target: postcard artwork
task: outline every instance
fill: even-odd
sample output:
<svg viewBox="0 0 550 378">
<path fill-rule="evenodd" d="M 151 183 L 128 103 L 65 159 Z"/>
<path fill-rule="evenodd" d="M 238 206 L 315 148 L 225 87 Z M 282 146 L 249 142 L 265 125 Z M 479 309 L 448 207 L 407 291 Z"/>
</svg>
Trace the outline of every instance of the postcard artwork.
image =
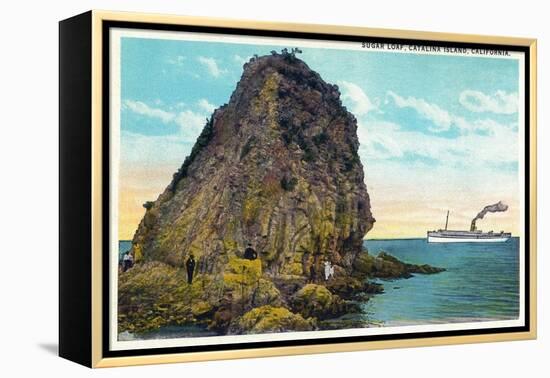
<svg viewBox="0 0 550 378">
<path fill-rule="evenodd" d="M 110 34 L 110 212 L 111 216 L 109 349 L 122 350 L 362 337 L 416 333 L 510 328 L 525 325 L 525 269 L 524 158 L 525 72 L 523 52 L 433 45 L 340 41 L 112 28 Z"/>
</svg>

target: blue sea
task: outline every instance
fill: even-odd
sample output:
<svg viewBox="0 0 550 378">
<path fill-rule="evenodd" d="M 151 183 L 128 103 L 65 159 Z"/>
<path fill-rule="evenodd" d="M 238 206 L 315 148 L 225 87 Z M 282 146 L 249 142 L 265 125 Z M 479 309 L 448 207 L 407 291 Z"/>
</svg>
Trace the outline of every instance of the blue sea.
<svg viewBox="0 0 550 378">
<path fill-rule="evenodd" d="M 374 280 L 384 285 L 384 293 L 375 295 L 362 304 L 367 320 L 386 326 L 430 324 L 459 322 L 518 319 L 519 314 L 519 238 L 513 238 L 503 243 L 427 243 L 425 239 L 366 240 L 364 244 L 370 254 L 376 255 L 381 251 L 387 252 L 405 262 L 416 264 L 426 264 L 445 268 L 446 272 L 430 275 L 417 274 L 408 279 L 386 280 Z M 128 241 L 119 242 L 121 256 L 132 244 Z"/>
<path fill-rule="evenodd" d="M 447 271 L 431 275 L 416 274 L 413 278 L 388 281 L 377 281 L 384 285 L 385 293 L 376 295 L 363 305 L 369 319 L 381 322 L 385 325 L 405 325 L 511 319 L 517 319 L 519 315 L 519 238 L 513 238 L 503 243 L 427 243 L 426 239 L 368 240 L 364 243 L 370 254 L 376 255 L 383 250 L 406 262 L 417 264 L 428 264 L 447 269 Z"/>
<path fill-rule="evenodd" d="M 119 241 L 119 261 L 121 261 L 125 252 L 130 250 L 132 245 L 131 241 L 124 240 L 120 240 L 122 241 Z"/>
</svg>

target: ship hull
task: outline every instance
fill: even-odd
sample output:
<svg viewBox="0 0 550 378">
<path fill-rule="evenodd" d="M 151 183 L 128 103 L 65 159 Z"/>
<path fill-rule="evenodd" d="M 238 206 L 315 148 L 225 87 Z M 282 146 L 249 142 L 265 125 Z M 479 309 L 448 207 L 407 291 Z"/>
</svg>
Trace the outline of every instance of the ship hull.
<svg viewBox="0 0 550 378">
<path fill-rule="evenodd" d="M 431 236 L 429 234 L 427 239 L 428 243 L 493 243 L 506 242 L 511 238 L 506 236 L 500 237 L 488 237 L 484 238 L 466 237 L 457 237 L 435 236 Z"/>
<path fill-rule="evenodd" d="M 503 232 L 499 233 L 476 231 L 454 231 L 441 230 L 437 231 L 427 231 L 427 239 L 428 243 L 494 243 L 505 242 L 511 238 L 511 233 L 507 233 Z"/>
</svg>

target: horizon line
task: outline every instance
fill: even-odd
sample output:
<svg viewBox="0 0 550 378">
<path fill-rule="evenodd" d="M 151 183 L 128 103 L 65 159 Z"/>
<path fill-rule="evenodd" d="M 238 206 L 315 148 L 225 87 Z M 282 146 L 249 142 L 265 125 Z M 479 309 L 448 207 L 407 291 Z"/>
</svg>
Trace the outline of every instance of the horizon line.
<svg viewBox="0 0 550 378">
<path fill-rule="evenodd" d="M 396 237 L 394 238 L 374 238 L 370 239 L 368 238 L 364 238 L 363 241 L 376 241 L 397 240 L 410 240 L 427 239 L 427 237 Z M 118 242 L 132 242 L 132 240 L 130 239 L 119 239 Z M 518 238 L 521 236 L 517 235 L 512 235 L 511 238 Z"/>
</svg>

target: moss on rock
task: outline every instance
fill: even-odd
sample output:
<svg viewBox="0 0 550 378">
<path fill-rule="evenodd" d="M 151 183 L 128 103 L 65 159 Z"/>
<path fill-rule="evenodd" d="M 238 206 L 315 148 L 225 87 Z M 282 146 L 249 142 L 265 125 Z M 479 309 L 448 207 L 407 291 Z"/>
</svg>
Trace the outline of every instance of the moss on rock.
<svg viewBox="0 0 550 378">
<path fill-rule="evenodd" d="M 197 276 L 192 285 L 188 285 L 186 273 L 181 269 L 159 262 L 151 262 L 143 264 L 138 264 L 133 268 L 119 275 L 118 322 L 119 332 L 128 331 L 138 333 L 154 330 L 167 325 L 175 325 L 199 323 L 208 323 L 208 319 L 219 299 L 223 282 L 210 276 L 202 275 Z"/>
<path fill-rule="evenodd" d="M 366 280 L 348 276 L 339 276 L 329 280 L 326 284 L 327 288 L 334 294 L 336 294 L 344 299 L 352 299 L 363 298 L 367 295 L 381 293 L 383 292 L 383 285 L 369 282 Z"/>
<path fill-rule="evenodd" d="M 291 299 L 291 305 L 293 310 L 305 317 L 315 317 L 321 319 L 335 317 L 344 313 L 347 308 L 346 303 L 337 295 L 331 293 L 325 286 L 314 284 L 307 284 L 294 295 Z"/>
<path fill-rule="evenodd" d="M 265 305 L 269 305 L 277 307 L 282 305 L 282 299 L 280 291 L 278 290 L 272 282 L 266 279 L 260 279 L 251 294 L 250 302 L 253 307 L 261 306 Z"/>
<path fill-rule="evenodd" d="M 357 255 L 353 263 L 353 269 L 354 275 L 361 277 L 365 277 L 372 274 L 374 265 L 374 257 L 370 255 L 367 251 L 363 251 Z"/>
<path fill-rule="evenodd" d="M 315 329 L 315 321 L 312 319 L 304 319 L 300 314 L 296 314 L 284 307 L 275 307 L 267 305 L 252 309 L 241 317 L 235 320 L 230 329 L 230 334 L 245 334 L 268 333 L 275 333 L 293 331 L 310 331 Z"/>
<path fill-rule="evenodd" d="M 260 259 L 253 260 L 243 259 L 236 257 L 230 258 L 223 276 L 224 285 L 232 289 L 240 289 L 244 287 L 250 287 L 258 282 L 262 275 L 262 267 Z"/>
</svg>

